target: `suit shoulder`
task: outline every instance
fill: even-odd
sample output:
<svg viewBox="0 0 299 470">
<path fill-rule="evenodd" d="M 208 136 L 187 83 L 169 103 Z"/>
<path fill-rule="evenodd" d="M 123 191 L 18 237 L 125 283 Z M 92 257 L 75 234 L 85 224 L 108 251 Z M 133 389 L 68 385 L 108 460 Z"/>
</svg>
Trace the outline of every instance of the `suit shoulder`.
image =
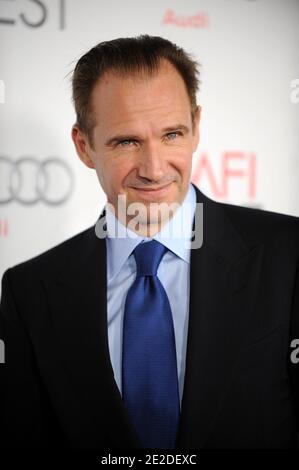
<svg viewBox="0 0 299 470">
<path fill-rule="evenodd" d="M 193 185 L 197 193 L 197 201 L 200 202 L 207 203 L 207 207 L 215 208 L 217 212 L 224 213 L 231 223 L 237 227 L 243 228 L 246 232 L 252 230 L 256 233 L 268 232 L 274 229 L 291 233 L 298 236 L 299 230 L 299 217 L 291 215 L 258 208 L 239 205 L 214 200 L 205 194 L 194 185 Z"/>
<path fill-rule="evenodd" d="M 7 275 L 8 272 L 15 278 L 27 276 L 32 277 L 38 276 L 43 272 L 58 272 L 69 258 L 74 256 L 80 250 L 81 246 L 89 241 L 94 234 L 94 226 L 92 226 L 67 239 L 39 254 L 27 260 L 17 264 L 7 269 L 4 273 L 3 278 Z"/>
<path fill-rule="evenodd" d="M 263 209 L 218 202 L 216 203 L 222 206 L 227 216 L 233 224 L 242 234 L 245 239 L 251 238 L 257 241 L 266 241 L 274 237 L 278 237 L 282 239 L 286 237 L 289 240 L 293 240 L 299 247 L 299 217 Z"/>
</svg>

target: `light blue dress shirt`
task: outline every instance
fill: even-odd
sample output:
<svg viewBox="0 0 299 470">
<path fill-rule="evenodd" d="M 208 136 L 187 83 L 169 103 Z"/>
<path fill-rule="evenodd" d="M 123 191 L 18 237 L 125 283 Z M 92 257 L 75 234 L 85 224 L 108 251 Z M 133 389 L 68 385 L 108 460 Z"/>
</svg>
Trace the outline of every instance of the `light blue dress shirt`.
<svg viewBox="0 0 299 470">
<path fill-rule="evenodd" d="M 168 296 L 172 312 L 175 336 L 180 403 L 182 399 L 184 382 L 187 338 L 189 314 L 190 268 L 190 247 L 188 243 L 192 235 L 192 226 L 196 205 L 196 193 L 190 182 L 185 199 L 172 218 L 151 238 L 140 236 L 119 221 L 106 203 L 106 212 L 107 234 L 106 240 L 107 254 L 107 313 L 108 337 L 110 358 L 114 374 L 114 378 L 121 394 L 122 390 L 121 378 L 122 374 L 122 351 L 123 319 L 126 295 L 136 276 L 136 262 L 132 252 L 139 243 L 149 241 L 153 238 L 162 243 L 170 250 L 166 252 L 160 263 L 157 274 Z"/>
</svg>

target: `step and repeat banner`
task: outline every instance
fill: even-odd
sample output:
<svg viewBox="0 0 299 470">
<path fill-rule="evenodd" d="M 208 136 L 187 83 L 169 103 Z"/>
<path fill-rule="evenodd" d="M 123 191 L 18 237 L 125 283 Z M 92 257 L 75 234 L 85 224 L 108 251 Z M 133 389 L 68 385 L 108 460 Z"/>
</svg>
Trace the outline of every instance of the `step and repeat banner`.
<svg viewBox="0 0 299 470">
<path fill-rule="evenodd" d="M 201 88 L 197 99 L 202 108 L 199 145 L 193 159 L 192 180 L 203 192 L 214 200 L 299 216 L 299 0 L 43 0 L 0 0 L 0 277 L 6 268 L 41 253 L 95 223 L 107 199 L 99 184 L 95 171 L 84 166 L 76 154 L 71 137 L 71 128 L 75 118 L 71 100 L 71 73 L 79 57 L 97 43 L 119 37 L 143 34 L 158 35 L 171 40 L 193 55 L 201 64 Z"/>
</svg>

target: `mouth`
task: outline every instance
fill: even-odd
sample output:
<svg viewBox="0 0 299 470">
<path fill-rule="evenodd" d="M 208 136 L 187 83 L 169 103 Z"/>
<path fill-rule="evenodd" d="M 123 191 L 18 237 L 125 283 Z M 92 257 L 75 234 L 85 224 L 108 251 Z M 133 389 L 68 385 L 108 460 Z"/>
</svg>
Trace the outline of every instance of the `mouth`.
<svg viewBox="0 0 299 470">
<path fill-rule="evenodd" d="M 162 187 L 154 188 L 135 188 L 133 187 L 134 190 L 145 196 L 162 196 L 167 193 L 172 183 L 172 182 Z"/>
</svg>

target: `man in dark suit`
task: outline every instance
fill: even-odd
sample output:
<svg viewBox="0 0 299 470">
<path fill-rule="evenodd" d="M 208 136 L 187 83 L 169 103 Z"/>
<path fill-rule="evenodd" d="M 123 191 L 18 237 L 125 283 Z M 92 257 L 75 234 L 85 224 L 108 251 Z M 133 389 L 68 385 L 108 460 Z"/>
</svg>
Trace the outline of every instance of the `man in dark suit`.
<svg viewBox="0 0 299 470">
<path fill-rule="evenodd" d="M 253 448 L 296 448 L 299 428 L 299 375 L 297 362 L 292 355 L 291 342 L 299 336 L 299 218 L 212 201 L 190 182 L 192 155 L 198 145 L 200 109 L 196 104 L 196 65 L 183 51 L 164 39 L 145 36 L 138 38 L 122 39 L 100 44 L 87 53 L 78 63 L 74 73 L 73 84 L 77 121 L 72 133 L 78 155 L 87 166 L 95 169 L 109 202 L 116 210 L 116 220 L 104 209 L 98 221 L 119 220 L 125 228 L 132 219 L 120 209 L 137 202 L 147 209 L 150 202 L 185 203 L 193 193 L 195 203 L 203 206 L 202 246 L 189 250 L 190 260 L 181 259 L 169 248 L 164 258 L 168 262 L 160 269 L 164 312 L 173 312 L 179 381 L 162 382 L 172 366 L 167 351 L 175 344 L 167 343 L 161 375 L 157 375 L 158 387 L 170 384 L 169 397 L 175 396 L 168 411 L 178 426 L 174 430 L 176 449 Z M 128 362 L 138 372 L 135 383 L 124 364 L 121 377 L 119 338 L 122 334 L 121 323 L 115 320 L 132 313 L 128 305 L 117 301 L 125 298 L 137 272 L 133 256 L 125 256 L 121 281 L 111 286 L 113 253 L 107 236 L 100 237 L 93 226 L 37 257 L 7 270 L 3 276 L 0 323 L 0 336 L 5 342 L 5 363 L 2 372 L 0 415 L 4 447 L 99 448 L 147 448 L 142 439 L 154 434 L 145 434 L 133 424 L 140 409 L 126 406 L 133 380 L 134 398 L 155 413 L 152 397 L 140 394 L 140 374 L 149 379 L 149 367 Z M 138 240 L 157 238 L 170 220 L 144 217 L 147 213 L 139 217 Z M 163 443 L 168 423 L 164 406 L 159 412 L 160 423 L 143 420 L 145 430 L 153 425 Z M 167 273 L 176 272 L 178 297 L 172 289 Z M 126 206 L 117 207 L 118 194 L 126 196 Z M 196 211 L 189 227 L 196 236 Z M 126 386 L 126 403 L 122 394 L 120 376 Z M 129 351 L 137 335 L 124 342 Z M 188 302 L 186 310 L 179 302 L 184 294 Z M 140 328 L 140 335 L 148 342 L 146 328 Z M 147 350 L 148 362 L 158 356 Z M 118 250 L 125 246 L 125 241 L 117 239 Z M 146 311 L 149 306 L 136 299 Z M 175 421 L 179 401 L 179 420 Z M 161 287 L 153 281 L 152 289 Z"/>
</svg>

